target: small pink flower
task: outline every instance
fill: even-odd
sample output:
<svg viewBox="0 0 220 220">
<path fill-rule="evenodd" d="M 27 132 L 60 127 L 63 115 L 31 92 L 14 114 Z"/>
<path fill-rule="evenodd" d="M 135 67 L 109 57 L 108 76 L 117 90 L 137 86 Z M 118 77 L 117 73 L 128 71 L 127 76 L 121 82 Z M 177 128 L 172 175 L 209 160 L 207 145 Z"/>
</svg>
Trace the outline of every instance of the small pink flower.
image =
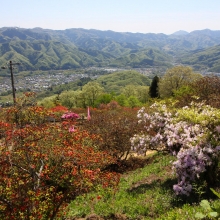
<svg viewBox="0 0 220 220">
<path fill-rule="evenodd" d="M 88 106 L 87 113 L 87 120 L 90 120 L 91 119 L 90 110 Z"/>
<path fill-rule="evenodd" d="M 72 126 L 69 128 L 69 132 L 74 132 L 75 130 L 74 126 Z"/>
</svg>

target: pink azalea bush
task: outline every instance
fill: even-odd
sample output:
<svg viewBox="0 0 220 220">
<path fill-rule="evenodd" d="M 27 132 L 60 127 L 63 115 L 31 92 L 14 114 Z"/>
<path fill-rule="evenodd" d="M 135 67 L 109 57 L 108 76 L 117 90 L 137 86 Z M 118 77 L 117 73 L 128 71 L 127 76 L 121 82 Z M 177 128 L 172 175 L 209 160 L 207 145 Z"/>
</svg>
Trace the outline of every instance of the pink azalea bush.
<svg viewBox="0 0 220 220">
<path fill-rule="evenodd" d="M 177 157 L 176 161 L 173 164 L 173 169 L 177 176 L 178 183 L 172 187 L 177 194 L 182 194 L 189 195 L 192 190 L 192 183 L 199 179 L 202 174 L 211 170 L 214 177 L 216 170 L 214 168 L 219 159 L 220 145 L 219 141 L 220 139 L 220 110 L 213 108 L 202 103 L 194 103 L 181 109 L 169 109 L 164 103 L 154 103 L 147 112 L 143 107 L 138 112 L 137 116 L 138 118 L 138 122 L 143 124 L 143 131 L 139 134 L 134 135 L 131 139 L 132 150 L 140 154 L 144 154 L 147 150 L 168 151 Z M 213 182 L 212 178 L 205 180 L 208 182 Z"/>
<path fill-rule="evenodd" d="M 80 116 L 77 114 L 73 112 L 68 112 L 64 113 L 61 117 L 63 119 L 78 119 Z"/>
<path fill-rule="evenodd" d="M 67 112 L 65 113 L 60 117 L 64 120 L 72 121 L 79 118 L 81 117 L 77 114 L 73 112 Z M 75 126 L 74 125 L 70 125 L 69 130 L 70 134 L 72 132 L 75 132 Z"/>
</svg>

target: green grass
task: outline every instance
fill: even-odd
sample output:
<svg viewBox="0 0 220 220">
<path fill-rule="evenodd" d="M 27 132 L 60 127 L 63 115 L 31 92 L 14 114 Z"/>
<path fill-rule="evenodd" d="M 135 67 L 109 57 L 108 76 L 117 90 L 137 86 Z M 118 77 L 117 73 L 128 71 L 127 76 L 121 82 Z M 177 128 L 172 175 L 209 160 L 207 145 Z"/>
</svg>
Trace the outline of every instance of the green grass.
<svg viewBox="0 0 220 220">
<path fill-rule="evenodd" d="M 152 162 L 144 167 L 131 172 L 125 173 L 121 176 L 121 180 L 117 191 L 106 190 L 101 187 L 95 192 L 80 196 L 69 204 L 67 216 L 71 219 L 79 217 L 84 217 L 93 214 L 100 216 L 106 219 L 178 219 L 195 219 L 195 213 L 202 210 L 199 204 L 201 198 L 196 195 L 190 197 L 184 198 L 177 197 L 172 190 L 172 185 L 176 183 L 176 180 L 172 173 L 171 164 L 174 158 L 171 156 L 159 154 L 151 156 L 153 158 Z"/>
</svg>

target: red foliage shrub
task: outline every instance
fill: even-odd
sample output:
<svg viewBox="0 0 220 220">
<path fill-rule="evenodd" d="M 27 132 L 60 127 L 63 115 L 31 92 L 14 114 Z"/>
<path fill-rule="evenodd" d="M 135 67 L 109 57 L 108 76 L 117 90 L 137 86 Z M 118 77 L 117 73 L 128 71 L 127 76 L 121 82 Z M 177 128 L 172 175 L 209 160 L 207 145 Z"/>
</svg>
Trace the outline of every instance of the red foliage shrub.
<svg viewBox="0 0 220 220">
<path fill-rule="evenodd" d="M 63 113 L 68 111 L 68 108 L 64 106 L 59 105 L 57 106 L 56 106 L 50 109 L 50 111 L 55 112 L 59 112 Z"/>
<path fill-rule="evenodd" d="M 182 93 L 182 95 L 175 98 L 178 100 L 177 106 L 181 107 L 184 106 L 189 105 L 189 103 L 193 101 L 195 102 L 199 102 L 204 101 L 206 104 L 216 108 L 220 108 L 220 78 L 217 76 L 205 76 L 190 84 L 189 85 L 190 91 L 186 91 L 186 93 Z"/>
<path fill-rule="evenodd" d="M 70 127 L 76 125 L 76 121 L 68 120 L 61 122 L 48 123 L 44 118 L 51 117 L 50 112 L 41 107 L 28 105 L 18 105 L 4 110 L 0 119 L 1 130 L 0 150 L 0 219 L 55 219 L 66 205 L 78 195 L 90 191 L 100 184 L 104 187 L 113 187 L 117 186 L 119 179 L 119 175 L 111 172 L 103 171 L 105 167 L 109 164 L 115 163 L 115 161 L 107 152 L 99 151 L 94 147 L 94 142 L 98 143 L 98 136 L 94 134 L 89 134 L 87 131 L 76 128 L 73 133 L 68 131 Z"/>
<path fill-rule="evenodd" d="M 141 128 L 137 121 L 136 114 L 137 116 L 137 109 L 125 108 L 119 108 L 111 110 L 91 110 L 91 121 L 85 121 L 81 126 L 92 134 L 99 135 L 102 141 L 97 141 L 96 144 L 98 148 L 104 151 L 108 151 L 112 155 L 118 159 L 126 159 L 130 151 L 131 146 L 130 145 L 130 139 L 134 134 L 139 132 Z"/>
<path fill-rule="evenodd" d="M 219 108 L 220 106 L 220 78 L 217 76 L 205 76 L 194 83 L 192 84 L 193 90 L 194 88 L 195 93 L 199 98 L 198 102 L 199 101 L 205 101 L 206 103 L 207 104 L 212 106 L 213 107 Z"/>
</svg>

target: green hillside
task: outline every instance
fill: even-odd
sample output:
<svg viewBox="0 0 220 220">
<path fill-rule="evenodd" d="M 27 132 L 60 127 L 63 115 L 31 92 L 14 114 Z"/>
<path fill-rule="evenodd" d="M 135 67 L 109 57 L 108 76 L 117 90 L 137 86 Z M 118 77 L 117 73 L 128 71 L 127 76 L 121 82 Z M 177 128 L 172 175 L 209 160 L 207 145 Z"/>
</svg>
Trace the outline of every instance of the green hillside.
<svg viewBox="0 0 220 220">
<path fill-rule="evenodd" d="M 151 82 L 148 77 L 145 76 L 135 71 L 119 71 L 121 72 L 116 72 L 106 75 L 101 76 L 96 80 L 103 88 L 104 86 L 105 91 L 109 93 L 113 92 L 118 93 L 124 87 L 128 85 L 134 85 L 139 86 L 137 85 L 144 86 L 149 86 Z"/>
<path fill-rule="evenodd" d="M 171 63 L 171 56 L 167 54 L 156 49 L 154 49 L 148 48 L 150 49 L 134 50 L 133 50 L 128 54 L 124 56 L 117 58 L 110 63 L 111 66 L 122 67 L 126 66 L 129 67 L 134 68 L 158 66 L 162 66 L 169 67 L 171 66 L 170 61 Z"/>
<path fill-rule="evenodd" d="M 200 70 L 208 69 L 208 71 L 213 72 L 220 72 L 220 45 L 213 47 L 207 49 L 199 50 L 187 53 L 181 58 L 181 62 L 187 65 L 190 65 L 194 67 L 195 69 Z"/>
<path fill-rule="evenodd" d="M 6 43 L 0 44 L 0 63 L 2 65 L 10 60 L 18 61 L 22 63 L 20 68 L 23 70 L 35 70 L 42 69 L 40 70 L 61 69 L 67 69 L 85 67 L 91 66 L 99 64 L 102 65 L 106 65 L 105 60 L 110 60 L 114 57 L 104 52 L 98 52 L 91 50 L 80 50 L 73 44 L 65 44 L 57 41 L 49 40 L 51 41 L 36 40 L 32 41 L 20 40 L 12 41 Z"/>
<path fill-rule="evenodd" d="M 122 89 L 126 86 L 128 85 L 143 86 L 149 86 L 151 82 L 151 80 L 147 77 L 135 71 L 131 71 L 127 70 L 129 71 L 122 71 L 111 73 L 107 75 L 103 75 L 94 81 L 97 82 L 103 87 L 105 92 L 108 93 L 114 92 L 116 94 L 120 94 L 121 90 Z M 53 86 L 48 90 L 38 93 L 38 98 L 41 99 L 55 94 L 59 94 L 64 91 L 68 91 L 75 90 L 73 91 L 80 90 L 82 86 L 83 86 L 90 81 L 93 81 L 89 78 L 82 78 L 82 79 L 66 84 L 59 85 Z"/>
<path fill-rule="evenodd" d="M 136 49 L 124 48 L 119 44 L 115 43 L 108 45 L 101 51 L 95 49 L 89 48 L 84 49 L 82 48 L 77 48 L 73 43 L 65 44 L 57 41 L 51 40 L 47 41 L 39 40 L 28 41 L 28 40 L 14 40 L 7 43 L 0 44 L 0 65 L 3 65 L 9 61 L 7 60 L 13 60 L 17 62 L 22 62 L 21 70 L 39 70 L 62 69 L 81 68 L 93 66 L 103 67 L 101 66 L 124 67 L 133 67 L 131 68 L 140 67 L 165 66 L 170 66 L 171 57 L 163 52 L 153 49 Z"/>
</svg>

